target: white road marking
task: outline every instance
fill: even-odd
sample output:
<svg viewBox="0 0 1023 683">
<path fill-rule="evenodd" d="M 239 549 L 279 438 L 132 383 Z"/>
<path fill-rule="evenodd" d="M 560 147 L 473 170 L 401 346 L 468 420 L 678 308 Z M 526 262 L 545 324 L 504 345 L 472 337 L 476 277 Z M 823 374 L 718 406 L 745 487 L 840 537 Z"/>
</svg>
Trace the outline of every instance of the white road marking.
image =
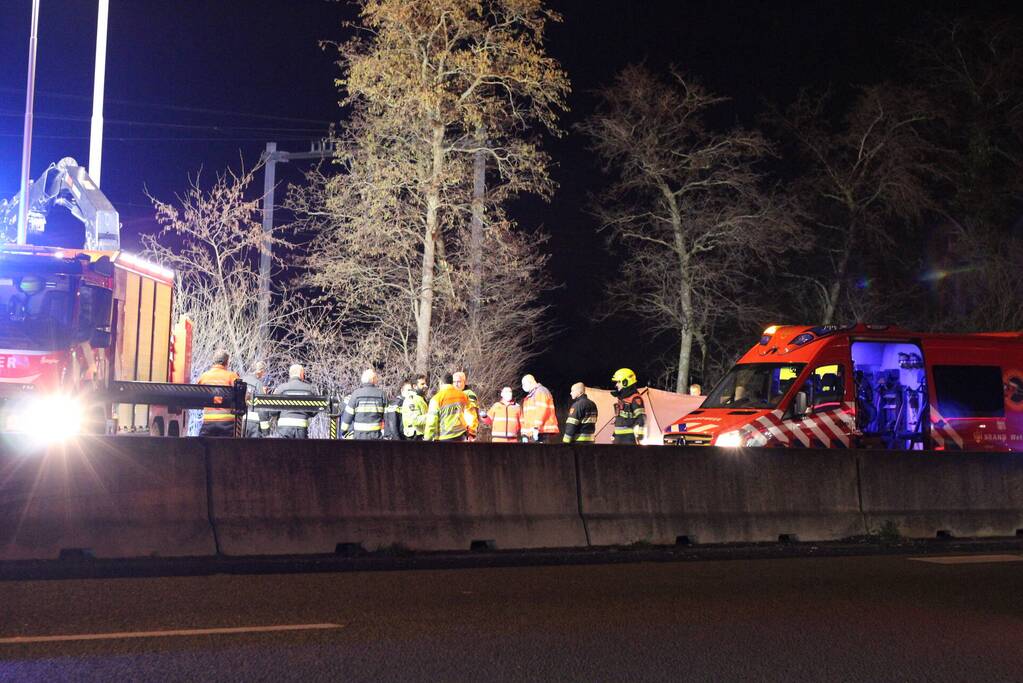
<svg viewBox="0 0 1023 683">
<path fill-rule="evenodd" d="M 1014 562 L 1023 562 L 1023 555 L 961 555 L 958 556 L 916 557 L 906 558 L 910 560 L 928 563 L 948 565 L 963 564 L 999 563 Z"/>
<path fill-rule="evenodd" d="M 0 644 L 16 644 L 124 639 L 215 635 L 221 635 L 278 632 L 338 629 L 343 628 L 344 624 L 321 623 L 317 624 L 304 624 L 218 628 L 123 632 L 38 636 L 21 636 L 0 638 Z"/>
</svg>

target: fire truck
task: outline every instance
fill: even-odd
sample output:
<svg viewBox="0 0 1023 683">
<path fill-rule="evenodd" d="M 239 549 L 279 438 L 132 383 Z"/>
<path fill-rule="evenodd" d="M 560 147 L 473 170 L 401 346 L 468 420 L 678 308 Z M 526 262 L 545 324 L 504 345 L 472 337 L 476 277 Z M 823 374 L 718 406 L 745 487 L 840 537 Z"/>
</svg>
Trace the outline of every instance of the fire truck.
<svg viewBox="0 0 1023 683">
<path fill-rule="evenodd" d="M 0 249 L 0 430 L 63 437 L 84 430 L 92 432 L 142 432 L 160 435 L 184 434 L 183 412 L 163 405 L 140 402 L 138 386 L 142 382 L 150 402 L 154 390 L 189 382 L 191 323 L 185 318 L 172 328 L 174 272 L 120 249 L 118 213 L 88 175 L 73 159 L 66 158 L 50 166 L 30 188 L 28 211 L 30 230 L 43 231 L 49 209 L 56 204 L 68 208 L 86 227 L 85 249 L 69 249 L 8 244 Z M 8 214 L 17 201 L 7 204 Z"/>
<path fill-rule="evenodd" d="M 847 326 L 771 326 L 708 395 L 700 406 L 664 429 L 665 443 L 697 446 L 789 448 L 870 448 L 896 450 L 1023 451 L 1023 333 L 942 334 L 913 332 L 890 326 L 858 324 Z"/>
</svg>

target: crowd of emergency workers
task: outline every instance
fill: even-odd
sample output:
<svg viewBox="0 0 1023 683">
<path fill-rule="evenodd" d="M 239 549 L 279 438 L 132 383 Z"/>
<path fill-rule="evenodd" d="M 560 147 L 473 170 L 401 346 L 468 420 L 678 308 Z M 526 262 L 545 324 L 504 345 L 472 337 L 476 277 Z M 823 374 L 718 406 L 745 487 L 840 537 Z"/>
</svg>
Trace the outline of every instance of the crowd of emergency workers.
<svg viewBox="0 0 1023 683">
<path fill-rule="evenodd" d="M 478 440 L 483 424 L 490 426 L 490 442 L 569 443 L 593 443 L 598 427 L 597 405 L 587 396 L 585 384 L 577 382 L 570 389 L 571 402 L 563 432 L 560 428 L 551 392 L 528 373 L 520 379 L 524 398 L 516 402 L 511 385 L 501 389 L 501 398 L 488 408 L 481 408 L 476 392 L 469 386 L 466 371 L 452 371 L 443 375 L 438 388 L 429 398 L 428 376 L 421 374 L 402 383 L 399 394 L 391 397 L 380 385 L 379 374 L 372 368 L 362 371 L 361 385 L 344 398 L 340 421 L 340 436 L 351 439 L 461 442 Z M 318 397 L 317 388 L 306 380 L 304 367 L 298 363 L 289 366 L 289 379 L 269 392 L 264 382 L 266 363 L 258 362 L 242 376 L 230 369 L 230 356 L 224 349 L 215 351 L 211 368 L 198 377 L 198 385 L 231 386 L 239 380 L 246 384 L 248 397 L 271 394 L 292 397 Z M 613 443 L 640 444 L 645 432 L 645 408 L 634 371 L 623 367 L 611 377 L 616 386 Z M 296 406 L 272 411 L 250 407 L 244 418 L 243 437 L 308 439 L 310 423 L 317 411 Z M 234 437 L 236 417 L 231 408 L 205 407 L 199 436 Z"/>
</svg>

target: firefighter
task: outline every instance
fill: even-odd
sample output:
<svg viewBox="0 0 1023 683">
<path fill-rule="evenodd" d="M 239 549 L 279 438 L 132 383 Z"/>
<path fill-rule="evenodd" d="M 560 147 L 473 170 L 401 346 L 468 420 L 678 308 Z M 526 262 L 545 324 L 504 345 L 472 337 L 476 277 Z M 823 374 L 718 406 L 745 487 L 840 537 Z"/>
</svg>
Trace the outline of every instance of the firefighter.
<svg viewBox="0 0 1023 683">
<path fill-rule="evenodd" d="M 420 376 L 415 387 L 407 381 L 403 386 L 402 392 L 403 400 L 401 410 L 401 414 L 404 436 L 406 440 L 423 440 L 425 422 L 428 405 L 423 395 L 426 385 L 426 376 Z M 420 379 L 423 389 L 419 389 Z"/>
<path fill-rule="evenodd" d="M 616 397 L 613 443 L 619 444 L 628 444 L 635 445 L 641 442 L 645 434 L 645 412 L 644 403 L 636 387 L 637 378 L 634 372 L 627 368 L 622 368 L 615 372 L 612 379 L 617 389 L 611 393 Z"/>
<path fill-rule="evenodd" d="M 445 442 L 466 441 L 468 432 L 468 426 L 466 422 L 466 416 L 469 411 L 469 399 L 463 391 L 454 386 L 453 374 L 446 374 L 439 390 L 430 400 L 425 421 L 424 440 L 429 441 L 437 440 Z"/>
<path fill-rule="evenodd" d="M 250 408 L 246 414 L 243 434 L 247 438 L 264 438 L 268 435 L 270 427 L 270 417 L 269 412 Z M 247 384 L 247 399 L 251 401 L 253 396 L 266 394 L 267 392 L 263 379 L 266 373 L 266 363 L 258 360 L 253 367 L 252 371 L 242 376 L 242 380 Z"/>
<path fill-rule="evenodd" d="M 278 410 L 277 433 L 279 437 L 290 439 L 308 439 L 309 420 L 316 415 L 316 410 L 304 410 L 300 408 L 290 408 Z M 303 366 L 299 364 L 294 364 L 289 367 L 289 381 L 275 389 L 274 395 L 297 397 L 306 396 L 317 396 L 317 391 L 313 385 L 305 381 L 305 371 Z"/>
<path fill-rule="evenodd" d="M 484 422 L 492 427 L 491 434 L 491 442 L 517 443 L 521 436 L 522 407 L 514 399 L 511 387 L 504 387 L 501 392 L 501 400 L 495 403 L 483 418 Z"/>
<path fill-rule="evenodd" d="M 385 392 L 377 386 L 379 380 L 376 371 L 372 369 L 368 369 L 362 372 L 360 387 L 352 392 L 346 406 L 341 426 L 341 432 L 357 440 L 377 440 L 383 437 L 384 424 L 388 401 Z"/>
<path fill-rule="evenodd" d="M 463 391 L 468 399 L 469 405 L 466 417 L 466 421 L 468 429 L 467 441 L 475 441 L 480 419 L 480 413 L 478 405 L 478 398 L 475 392 L 467 386 L 467 374 L 463 371 L 453 372 L 453 386 L 459 390 Z"/>
<path fill-rule="evenodd" d="M 231 409 L 223 408 L 208 407 L 203 409 L 203 418 L 199 436 L 220 437 L 230 437 L 234 436 L 235 415 Z M 213 356 L 213 363 L 210 369 L 200 375 L 197 384 L 215 386 L 233 386 L 240 378 L 236 373 L 228 369 L 229 355 L 225 349 L 217 349 Z"/>
<path fill-rule="evenodd" d="M 563 437 L 563 443 L 590 443 L 594 442 L 598 412 L 596 404 L 586 396 L 586 386 L 582 382 L 573 384 L 569 394 L 574 401 L 570 408 Z"/>
<path fill-rule="evenodd" d="M 522 440 L 543 443 L 554 443 L 557 439 L 559 431 L 553 398 L 550 391 L 545 387 L 537 382 L 533 375 L 527 374 L 521 380 L 522 390 L 527 393 L 522 402 L 523 417 L 522 422 Z"/>
</svg>

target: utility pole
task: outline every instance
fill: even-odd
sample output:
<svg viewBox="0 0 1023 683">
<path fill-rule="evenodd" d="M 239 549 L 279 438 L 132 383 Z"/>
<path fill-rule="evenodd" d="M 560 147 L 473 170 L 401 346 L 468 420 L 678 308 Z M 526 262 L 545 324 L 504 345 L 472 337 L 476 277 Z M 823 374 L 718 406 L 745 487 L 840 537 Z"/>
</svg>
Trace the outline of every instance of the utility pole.
<svg viewBox="0 0 1023 683">
<path fill-rule="evenodd" d="M 103 129 L 103 102 L 104 98 L 107 31 L 109 0 L 98 0 L 98 12 L 95 68 L 93 102 L 88 169 L 89 175 L 98 187 L 101 180 Z"/>
<path fill-rule="evenodd" d="M 31 155 L 35 79 L 38 25 L 40 0 L 33 0 L 31 20 L 25 118 L 23 138 L 23 148 L 17 230 L 17 243 L 22 245 L 27 244 L 27 230 L 29 183 Z"/>
<path fill-rule="evenodd" d="M 273 253 L 273 227 L 275 203 L 276 171 L 276 164 L 297 160 L 324 159 L 333 157 L 335 151 L 332 143 L 326 140 L 322 140 L 310 143 L 310 150 L 306 152 L 290 152 L 277 150 L 277 142 L 268 142 L 263 156 L 264 168 L 264 184 L 262 225 L 263 231 L 263 243 L 260 255 L 259 276 L 259 295 L 257 313 L 261 339 L 264 352 L 268 331 L 270 292 L 270 278 Z"/>
</svg>

